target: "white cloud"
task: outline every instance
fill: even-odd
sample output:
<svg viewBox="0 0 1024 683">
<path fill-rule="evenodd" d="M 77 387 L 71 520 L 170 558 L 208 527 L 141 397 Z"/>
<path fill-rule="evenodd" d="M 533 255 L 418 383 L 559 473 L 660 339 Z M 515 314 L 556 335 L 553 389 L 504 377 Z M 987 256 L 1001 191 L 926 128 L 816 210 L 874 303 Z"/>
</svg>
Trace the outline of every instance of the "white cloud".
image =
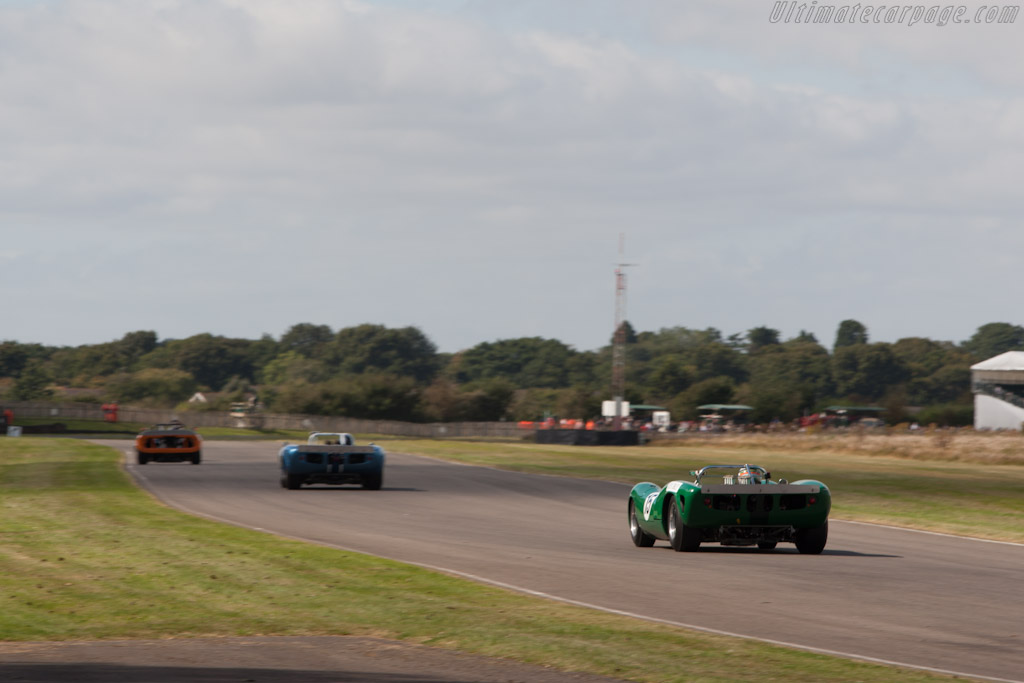
<svg viewBox="0 0 1024 683">
<path fill-rule="evenodd" d="M 613 2 L 554 8 L 552 3 L 407 3 L 95 0 L 0 5 L 0 225 L 5 236 L 0 285 L 19 304 L 0 336 L 62 345 L 102 341 L 145 326 L 173 338 L 200 332 L 244 336 L 282 332 L 295 323 L 419 325 L 446 351 L 501 337 L 540 334 L 590 349 L 606 343 L 611 325 L 616 235 L 627 233 L 628 258 L 642 264 L 630 274 L 630 315 L 639 329 L 719 326 L 728 334 L 762 324 L 830 339 L 839 320 L 862 315 L 874 339 L 911 335 L 966 339 L 977 325 L 1017 314 L 990 290 L 1016 285 L 1007 254 L 1019 253 L 1022 100 L 1010 27 L 873 27 L 772 25 L 767 2 Z M 167 320 L 147 308 L 174 300 L 190 315 Z M 908 319 L 907 302 L 926 311 Z"/>
</svg>

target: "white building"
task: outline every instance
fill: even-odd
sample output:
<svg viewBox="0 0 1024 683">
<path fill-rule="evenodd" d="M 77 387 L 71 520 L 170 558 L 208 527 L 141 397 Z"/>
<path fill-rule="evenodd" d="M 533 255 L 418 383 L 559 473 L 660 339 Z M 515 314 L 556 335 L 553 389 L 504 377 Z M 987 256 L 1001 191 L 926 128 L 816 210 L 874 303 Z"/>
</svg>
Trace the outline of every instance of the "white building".
<svg viewBox="0 0 1024 683">
<path fill-rule="evenodd" d="M 1021 430 L 1024 423 L 1024 351 L 1009 351 L 971 366 L 972 376 L 972 390 L 974 394 L 974 427 L 979 430 L 998 429 L 1010 429 Z"/>
</svg>

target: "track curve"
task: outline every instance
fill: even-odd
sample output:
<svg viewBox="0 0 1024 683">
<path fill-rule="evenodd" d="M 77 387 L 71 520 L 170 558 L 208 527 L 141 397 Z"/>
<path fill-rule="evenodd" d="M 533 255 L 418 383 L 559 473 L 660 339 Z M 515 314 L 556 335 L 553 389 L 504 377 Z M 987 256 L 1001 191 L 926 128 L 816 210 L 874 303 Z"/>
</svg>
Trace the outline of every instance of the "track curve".
<svg viewBox="0 0 1024 683">
<path fill-rule="evenodd" d="M 126 469 L 161 500 L 184 511 L 235 524 L 439 569 L 567 601 L 670 623 L 873 660 L 995 680 L 1020 681 L 1024 666 L 1024 600 L 1020 596 L 1024 546 L 833 521 L 828 545 L 821 556 L 799 555 L 790 544 L 768 553 L 710 545 L 693 554 L 677 554 L 661 541 L 650 549 L 635 548 L 629 539 L 625 510 L 629 486 L 615 483 L 508 472 L 389 452 L 382 491 L 325 487 L 288 491 L 278 486 L 277 442 L 206 442 L 203 465 L 171 464 L 136 465 L 130 458 Z M 125 442 L 98 441 L 124 451 Z"/>
</svg>

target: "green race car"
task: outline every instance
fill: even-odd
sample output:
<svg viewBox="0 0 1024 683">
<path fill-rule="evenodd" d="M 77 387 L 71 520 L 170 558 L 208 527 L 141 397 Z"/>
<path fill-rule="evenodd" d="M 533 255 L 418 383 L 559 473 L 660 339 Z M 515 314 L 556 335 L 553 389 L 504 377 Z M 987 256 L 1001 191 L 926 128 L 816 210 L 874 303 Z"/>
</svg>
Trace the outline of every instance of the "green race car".
<svg viewBox="0 0 1024 683">
<path fill-rule="evenodd" d="M 831 505 L 830 489 L 819 481 L 803 479 L 789 484 L 785 479 L 773 481 L 769 472 L 761 466 L 745 465 L 709 465 L 691 473 L 695 481 L 671 481 L 662 488 L 644 481 L 632 487 L 628 503 L 628 516 L 631 539 L 637 547 L 650 547 L 658 540 L 667 540 L 676 551 L 697 551 L 703 542 L 716 542 L 726 546 L 756 546 L 763 550 L 774 549 L 779 542 L 793 542 L 801 554 L 820 554 L 826 545 L 828 530 L 827 520 Z"/>
</svg>

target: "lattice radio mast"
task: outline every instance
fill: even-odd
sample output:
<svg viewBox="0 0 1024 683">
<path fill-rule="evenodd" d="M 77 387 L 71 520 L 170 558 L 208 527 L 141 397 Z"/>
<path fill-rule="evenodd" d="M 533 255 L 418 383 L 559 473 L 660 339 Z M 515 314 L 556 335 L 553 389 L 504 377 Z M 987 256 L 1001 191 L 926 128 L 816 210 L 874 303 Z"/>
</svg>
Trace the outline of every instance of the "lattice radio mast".
<svg viewBox="0 0 1024 683">
<path fill-rule="evenodd" d="M 619 238 L 619 261 L 616 266 L 615 273 L 615 326 L 613 335 L 612 356 L 612 394 L 615 405 L 615 415 L 613 419 L 614 429 L 621 429 L 622 407 L 625 385 L 626 337 L 625 331 L 626 313 L 626 279 L 625 268 L 636 264 L 624 263 L 624 234 L 620 233 Z"/>
</svg>

